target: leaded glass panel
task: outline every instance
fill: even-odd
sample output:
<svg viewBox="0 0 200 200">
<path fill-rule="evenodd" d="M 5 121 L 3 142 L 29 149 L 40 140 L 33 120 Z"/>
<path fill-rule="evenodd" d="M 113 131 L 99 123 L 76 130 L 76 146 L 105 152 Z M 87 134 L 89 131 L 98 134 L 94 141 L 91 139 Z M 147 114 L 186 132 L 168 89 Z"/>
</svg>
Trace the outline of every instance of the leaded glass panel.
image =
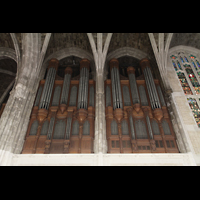
<svg viewBox="0 0 200 200">
<path fill-rule="evenodd" d="M 192 92 L 189 86 L 185 76 L 184 73 L 180 72 L 177 73 L 177 74 L 180 82 L 184 91 L 185 94 L 192 94 Z"/>
<path fill-rule="evenodd" d="M 196 93 L 196 94 L 200 94 L 200 84 L 199 84 L 197 79 L 190 65 L 184 65 L 186 71 L 191 82 Z"/>
<path fill-rule="evenodd" d="M 189 105 L 193 113 L 193 115 L 198 126 L 199 128 L 200 126 L 200 111 L 199 107 L 195 98 L 187 98 Z"/>
</svg>

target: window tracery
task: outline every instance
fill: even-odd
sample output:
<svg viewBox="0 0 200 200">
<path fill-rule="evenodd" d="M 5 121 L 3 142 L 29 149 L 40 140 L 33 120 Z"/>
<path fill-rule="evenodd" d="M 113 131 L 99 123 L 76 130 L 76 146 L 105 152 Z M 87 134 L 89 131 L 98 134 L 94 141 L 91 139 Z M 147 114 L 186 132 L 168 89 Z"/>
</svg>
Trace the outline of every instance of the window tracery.
<svg viewBox="0 0 200 200">
<path fill-rule="evenodd" d="M 184 92 L 187 96 L 187 100 L 193 114 L 193 115 L 198 127 L 200 127 L 200 108 L 199 110 L 200 102 L 200 65 L 198 56 L 194 53 L 189 52 L 185 51 L 186 52 L 177 52 L 170 56 L 174 70 L 175 70 L 180 82 Z"/>
</svg>

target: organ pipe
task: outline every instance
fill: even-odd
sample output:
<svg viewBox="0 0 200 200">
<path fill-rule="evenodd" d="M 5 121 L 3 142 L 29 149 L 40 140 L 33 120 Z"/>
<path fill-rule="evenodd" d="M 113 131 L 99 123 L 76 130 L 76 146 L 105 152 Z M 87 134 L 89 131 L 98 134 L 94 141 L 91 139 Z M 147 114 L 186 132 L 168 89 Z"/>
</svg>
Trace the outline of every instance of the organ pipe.
<svg viewBox="0 0 200 200">
<path fill-rule="evenodd" d="M 61 97 L 61 104 L 67 104 L 69 93 L 70 83 L 71 79 L 72 69 L 69 67 L 68 66 L 65 70 L 65 74 L 64 79 L 62 92 Z"/>
<path fill-rule="evenodd" d="M 49 106 L 54 84 L 56 73 L 58 66 L 58 60 L 56 59 L 51 59 L 49 63 L 48 71 L 42 94 L 40 103 L 39 108 L 40 109 L 44 109 L 48 110 Z"/>
<path fill-rule="evenodd" d="M 82 109 L 80 108 L 87 109 L 88 101 L 88 94 L 89 78 L 89 67 L 90 63 L 89 60 L 85 59 L 82 59 L 80 63 L 80 72 L 81 70 L 80 75 L 79 87 L 78 98 L 78 104 L 77 109 Z"/>
<path fill-rule="evenodd" d="M 113 109 L 119 108 L 123 109 L 122 99 L 121 88 L 119 73 L 119 64 L 118 60 L 114 59 L 113 58 L 110 62 L 111 79 L 112 85 L 113 104 Z"/>
<path fill-rule="evenodd" d="M 144 59 L 140 62 L 141 68 L 142 68 L 146 83 L 148 92 L 149 94 L 151 106 L 153 110 L 157 108 L 161 108 L 161 106 L 157 92 L 154 81 L 150 68 L 150 63 L 148 59 Z"/>
<path fill-rule="evenodd" d="M 128 67 L 127 71 L 128 73 L 130 85 L 132 98 L 133 104 L 140 103 L 139 95 L 138 92 L 136 80 L 135 75 L 135 69 L 132 67 Z"/>
</svg>

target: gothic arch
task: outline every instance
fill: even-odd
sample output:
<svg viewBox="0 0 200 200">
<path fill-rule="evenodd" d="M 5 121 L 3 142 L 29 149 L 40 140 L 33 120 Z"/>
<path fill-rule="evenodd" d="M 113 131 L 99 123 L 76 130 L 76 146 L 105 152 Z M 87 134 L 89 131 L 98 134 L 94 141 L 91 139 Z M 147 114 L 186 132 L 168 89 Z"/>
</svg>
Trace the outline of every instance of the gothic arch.
<svg viewBox="0 0 200 200">
<path fill-rule="evenodd" d="M 0 47 L 0 61 L 1 59 L 10 58 L 17 62 L 17 60 L 15 50 L 11 49 L 12 48 Z"/>
<path fill-rule="evenodd" d="M 65 48 L 57 51 L 48 56 L 44 61 L 43 66 L 44 67 L 42 67 L 44 71 L 42 75 L 43 76 L 48 64 L 49 60 L 53 58 L 55 58 L 59 60 L 63 59 L 63 58 L 71 56 L 75 56 L 80 58 L 84 58 L 88 59 L 91 63 L 91 68 L 93 73 L 93 77 L 95 77 L 94 75 L 96 71 L 95 66 L 93 55 L 84 50 L 77 47 L 68 47 L 70 48 Z"/>
<path fill-rule="evenodd" d="M 118 49 L 117 49 L 111 52 L 107 55 L 105 64 L 104 69 L 104 74 L 106 75 L 108 72 L 108 62 L 111 60 L 109 59 L 115 58 L 117 59 L 123 56 L 130 56 L 136 58 L 140 60 L 146 57 L 148 58 L 148 54 L 138 49 L 130 47 L 123 47 Z"/>
</svg>

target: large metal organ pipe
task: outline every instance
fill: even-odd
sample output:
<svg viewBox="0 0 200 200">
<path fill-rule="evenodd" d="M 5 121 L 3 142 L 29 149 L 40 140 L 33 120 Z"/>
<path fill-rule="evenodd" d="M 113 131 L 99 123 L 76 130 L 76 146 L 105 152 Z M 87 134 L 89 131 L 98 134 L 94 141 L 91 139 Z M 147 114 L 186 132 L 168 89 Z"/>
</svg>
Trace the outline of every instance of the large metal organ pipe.
<svg viewBox="0 0 200 200">
<path fill-rule="evenodd" d="M 89 70 L 90 64 L 89 60 L 85 59 L 82 59 L 80 63 L 80 76 L 79 87 L 78 98 L 78 102 L 77 109 L 82 109 L 80 108 L 87 109 L 88 105 L 88 93 L 89 77 Z"/>
<path fill-rule="evenodd" d="M 113 104 L 113 109 L 119 108 L 123 109 L 122 96 L 121 91 L 121 87 L 119 73 L 119 63 L 117 59 L 112 59 L 110 62 L 111 79 L 112 84 L 112 88 Z"/>
<path fill-rule="evenodd" d="M 146 83 L 148 92 L 150 99 L 151 106 L 153 110 L 159 108 L 161 108 L 161 106 L 157 92 L 154 81 L 150 68 L 150 63 L 148 59 L 144 59 L 140 62 L 141 68 L 142 68 Z"/>
<path fill-rule="evenodd" d="M 135 75 L 135 69 L 132 67 L 128 67 L 127 71 L 128 73 L 130 85 L 132 97 L 133 104 L 140 103 L 139 95 L 138 92 L 136 80 Z"/>
<path fill-rule="evenodd" d="M 66 110 L 67 106 L 68 99 L 70 86 L 71 79 L 72 69 L 69 67 L 68 66 L 65 70 L 65 74 L 64 78 L 62 91 L 60 103 L 60 108 L 62 113 Z"/>
<path fill-rule="evenodd" d="M 39 109 L 44 109 L 48 110 L 50 102 L 53 89 L 56 73 L 58 66 L 58 60 L 56 59 L 51 59 L 49 63 L 47 75 L 42 94 L 39 106 Z"/>
</svg>

